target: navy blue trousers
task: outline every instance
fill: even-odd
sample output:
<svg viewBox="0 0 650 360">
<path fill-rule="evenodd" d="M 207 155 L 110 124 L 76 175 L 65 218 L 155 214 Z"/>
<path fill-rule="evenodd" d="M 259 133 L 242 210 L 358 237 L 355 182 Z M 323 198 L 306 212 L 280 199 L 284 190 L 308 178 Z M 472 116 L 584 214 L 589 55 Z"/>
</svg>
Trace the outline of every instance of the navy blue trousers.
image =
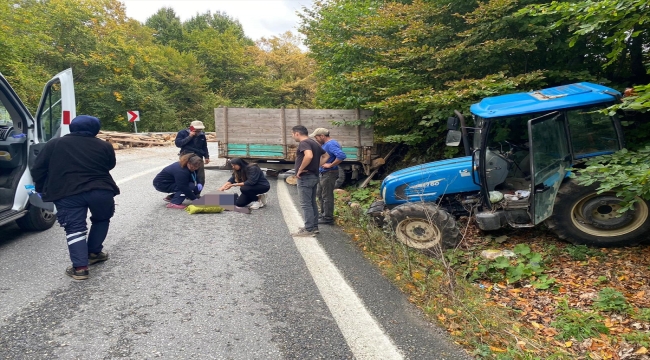
<svg viewBox="0 0 650 360">
<path fill-rule="evenodd" d="M 88 257 L 89 253 L 98 253 L 102 251 L 103 247 L 103 243 L 108 233 L 110 220 L 114 214 L 115 209 L 114 196 L 114 192 L 107 190 L 93 190 L 68 197 L 54 201 L 57 209 L 57 219 L 61 227 L 65 229 L 67 243 L 73 267 L 88 266 Z M 88 232 L 86 219 L 89 209 L 91 214 L 91 224 L 90 232 Z"/>
<path fill-rule="evenodd" d="M 186 195 L 181 191 L 178 188 L 175 184 L 154 184 L 154 187 L 157 191 L 165 193 L 173 193 L 170 203 L 179 205 L 182 204 L 185 199 Z M 199 195 L 200 193 L 193 182 L 189 182 L 189 188 L 193 191 L 194 195 Z"/>
</svg>

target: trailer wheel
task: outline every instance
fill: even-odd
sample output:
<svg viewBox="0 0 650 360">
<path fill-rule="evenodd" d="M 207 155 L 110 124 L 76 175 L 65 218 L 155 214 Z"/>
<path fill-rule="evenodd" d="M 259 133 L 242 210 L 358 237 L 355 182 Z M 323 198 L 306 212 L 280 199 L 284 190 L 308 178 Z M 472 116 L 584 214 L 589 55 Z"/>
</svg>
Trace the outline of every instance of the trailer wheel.
<svg viewBox="0 0 650 360">
<path fill-rule="evenodd" d="M 432 203 L 408 203 L 396 207 L 390 211 L 390 216 L 391 224 L 398 240 L 410 247 L 423 250 L 428 249 L 433 249 L 439 246 L 446 248 L 453 248 L 457 246 L 461 238 L 459 229 L 457 228 L 455 218 L 445 210 Z"/>
<path fill-rule="evenodd" d="M 639 198 L 633 209 L 619 216 L 618 211 L 621 207 L 622 200 L 616 197 L 615 193 L 609 192 L 598 194 L 597 189 L 598 185 L 584 186 L 578 185 L 574 180 L 569 180 L 559 189 L 555 202 L 553 212 L 550 218 L 546 220 L 546 225 L 562 239 L 577 245 L 587 245 L 601 247 L 626 246 L 634 245 L 646 239 L 650 228 L 650 218 L 649 203 Z"/>
</svg>

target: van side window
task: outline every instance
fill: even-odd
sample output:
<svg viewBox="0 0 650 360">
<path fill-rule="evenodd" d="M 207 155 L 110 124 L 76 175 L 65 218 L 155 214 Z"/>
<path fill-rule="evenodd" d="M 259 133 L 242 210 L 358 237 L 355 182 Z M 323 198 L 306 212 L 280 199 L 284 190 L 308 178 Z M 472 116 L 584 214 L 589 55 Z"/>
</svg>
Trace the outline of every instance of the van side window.
<svg viewBox="0 0 650 360">
<path fill-rule="evenodd" d="M 610 153 L 619 150 L 619 142 L 613 120 L 609 116 L 598 111 L 602 109 L 602 107 L 571 110 L 567 112 L 567 118 L 569 125 L 571 135 L 574 154 L 577 159 L 601 153 Z"/>
<path fill-rule="evenodd" d="M 41 141 L 45 142 L 56 136 L 62 123 L 62 107 L 61 100 L 62 96 L 60 83 L 56 82 L 51 84 L 47 89 L 40 114 L 40 122 L 42 125 L 39 135 Z"/>
</svg>

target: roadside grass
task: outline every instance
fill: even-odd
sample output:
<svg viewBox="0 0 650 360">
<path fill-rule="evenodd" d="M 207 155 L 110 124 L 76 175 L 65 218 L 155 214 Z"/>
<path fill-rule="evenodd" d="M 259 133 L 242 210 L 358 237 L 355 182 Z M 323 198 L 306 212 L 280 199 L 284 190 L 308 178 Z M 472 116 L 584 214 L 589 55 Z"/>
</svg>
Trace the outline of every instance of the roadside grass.
<svg viewBox="0 0 650 360">
<path fill-rule="evenodd" d="M 411 302 L 421 309 L 433 321 L 446 328 L 453 340 L 477 358 L 495 359 L 614 359 L 649 360 L 650 308 L 650 246 L 619 249 L 599 249 L 570 245 L 557 239 L 544 229 L 504 230 L 487 235 L 462 219 L 458 222 L 466 236 L 458 249 L 428 252 L 414 250 L 396 240 L 390 231 L 378 226 L 365 214 L 365 210 L 379 192 L 372 187 L 355 197 L 355 191 L 337 194 L 337 221 L 371 260 L 406 294 Z M 514 251 L 512 259 L 501 256 L 493 260 L 485 259 L 479 255 L 486 249 Z"/>
</svg>

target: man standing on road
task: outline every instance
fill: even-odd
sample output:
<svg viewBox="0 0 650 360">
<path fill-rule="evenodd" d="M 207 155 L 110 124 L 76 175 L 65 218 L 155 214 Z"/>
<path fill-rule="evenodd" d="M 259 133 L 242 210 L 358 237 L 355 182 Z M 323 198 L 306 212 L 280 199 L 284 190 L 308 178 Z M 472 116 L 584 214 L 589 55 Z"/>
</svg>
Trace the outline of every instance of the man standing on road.
<svg viewBox="0 0 650 360">
<path fill-rule="evenodd" d="M 175 144 L 180 150 L 179 157 L 189 153 L 193 153 L 204 159 L 204 164 L 209 164 L 210 160 L 207 144 L 207 139 L 203 131 L 205 128 L 204 124 L 200 121 L 192 121 L 189 128 L 182 130 L 178 132 L 175 140 Z M 201 184 L 201 188 L 205 188 L 205 170 L 203 162 L 197 172 L 197 183 Z"/>
<path fill-rule="evenodd" d="M 319 201 L 322 217 L 318 220 L 318 224 L 333 224 L 334 220 L 334 191 L 339 175 L 339 164 L 346 159 L 346 155 L 342 150 L 341 146 L 336 140 L 331 138 L 328 129 L 322 128 L 318 128 L 309 136 L 316 140 L 322 147 L 325 152 L 323 156 L 325 162 L 321 161 L 322 165 L 319 170 L 320 174 L 320 179 L 317 194 Z"/>
<path fill-rule="evenodd" d="M 318 206 L 316 200 L 316 192 L 319 180 L 318 176 L 321 158 L 324 153 L 321 146 L 314 140 L 309 138 L 307 128 L 301 125 L 297 125 L 292 128 L 292 136 L 295 141 L 299 143 L 296 153 L 295 169 L 295 174 L 298 179 L 297 183 L 300 203 L 305 223 L 305 227 L 291 235 L 303 237 L 312 236 L 318 233 Z"/>
<path fill-rule="evenodd" d="M 80 114 L 70 124 L 70 134 L 48 141 L 37 157 L 31 172 L 37 192 L 41 194 L 43 201 L 54 202 L 57 209 L 57 221 L 64 228 L 72 265 L 66 269 L 65 274 L 77 280 L 86 280 L 89 275 L 88 265 L 108 260 L 108 253 L 103 251 L 103 243 L 108 233 L 110 220 L 114 214 L 115 207 L 114 198 L 120 191 L 109 172 L 116 164 L 115 152 L 111 144 L 95 137 L 100 129 L 100 121 L 95 117 Z M 87 225 L 86 220 L 88 211 L 90 209 L 92 225 L 87 237 Z"/>
</svg>

